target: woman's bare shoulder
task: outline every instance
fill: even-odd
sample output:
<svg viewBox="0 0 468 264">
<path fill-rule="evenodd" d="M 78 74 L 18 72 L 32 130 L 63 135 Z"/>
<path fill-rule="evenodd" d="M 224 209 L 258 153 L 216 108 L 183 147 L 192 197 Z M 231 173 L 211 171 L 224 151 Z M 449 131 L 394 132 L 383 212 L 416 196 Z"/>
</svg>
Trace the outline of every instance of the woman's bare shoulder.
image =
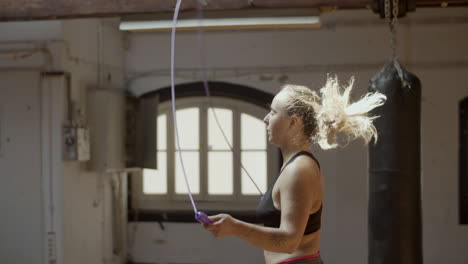
<svg viewBox="0 0 468 264">
<path fill-rule="evenodd" d="M 316 181 L 319 181 L 321 176 L 319 167 L 316 161 L 304 155 L 299 157 L 286 168 L 283 173 L 282 177 L 282 181 L 286 184 L 307 184 L 305 185 L 316 183 Z"/>
</svg>

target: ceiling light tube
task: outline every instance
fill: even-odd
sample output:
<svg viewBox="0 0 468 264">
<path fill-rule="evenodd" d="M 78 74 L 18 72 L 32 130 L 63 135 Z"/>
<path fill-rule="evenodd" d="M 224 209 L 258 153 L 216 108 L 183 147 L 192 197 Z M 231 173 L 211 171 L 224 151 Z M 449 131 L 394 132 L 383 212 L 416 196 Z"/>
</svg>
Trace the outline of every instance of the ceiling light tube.
<svg viewBox="0 0 468 264">
<path fill-rule="evenodd" d="M 215 18 L 193 19 L 181 19 L 177 21 L 177 30 L 195 30 L 199 28 L 208 29 L 245 29 L 268 28 L 316 28 L 320 27 L 320 18 L 317 16 L 284 16 L 280 17 L 252 17 L 230 18 Z M 122 21 L 120 25 L 120 30 L 137 32 L 144 31 L 166 31 L 172 28 L 172 20 L 141 20 L 139 21 Z"/>
</svg>

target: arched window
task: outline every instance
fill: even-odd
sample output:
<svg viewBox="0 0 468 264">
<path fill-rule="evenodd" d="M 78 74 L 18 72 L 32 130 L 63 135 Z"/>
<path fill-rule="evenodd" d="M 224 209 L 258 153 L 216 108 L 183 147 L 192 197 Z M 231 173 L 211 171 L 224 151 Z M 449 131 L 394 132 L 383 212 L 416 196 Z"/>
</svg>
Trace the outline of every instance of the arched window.
<svg viewBox="0 0 468 264">
<path fill-rule="evenodd" d="M 199 210 L 219 212 L 234 211 L 253 211 L 260 197 L 256 188 L 241 167 L 240 160 L 263 194 L 278 172 L 279 154 L 277 148 L 268 143 L 265 125 L 262 120 L 268 111 L 266 102 L 270 102 L 272 97 L 264 98 L 257 104 L 253 103 L 252 93 L 237 87 L 235 99 L 218 88 L 224 85 L 209 83 L 213 93 L 211 109 L 206 96 L 201 96 L 204 92 L 198 85 L 199 93 L 194 92 L 196 86 L 188 89 L 190 96 L 183 96 L 188 94 L 177 87 L 178 97 L 176 101 L 178 127 L 183 160 L 190 186 Z M 188 199 L 187 191 L 176 147 L 170 98 L 166 95 L 167 91 L 161 90 L 158 95 L 161 101 L 158 107 L 157 128 L 157 170 L 143 170 L 143 175 L 132 180 L 132 207 L 141 210 L 149 210 L 164 211 L 166 216 L 168 212 L 191 212 L 191 204 Z M 227 139 L 234 150 L 230 149 L 217 125 L 213 114 L 214 110 Z M 239 94 L 243 92 L 248 99 L 243 101 Z"/>
</svg>

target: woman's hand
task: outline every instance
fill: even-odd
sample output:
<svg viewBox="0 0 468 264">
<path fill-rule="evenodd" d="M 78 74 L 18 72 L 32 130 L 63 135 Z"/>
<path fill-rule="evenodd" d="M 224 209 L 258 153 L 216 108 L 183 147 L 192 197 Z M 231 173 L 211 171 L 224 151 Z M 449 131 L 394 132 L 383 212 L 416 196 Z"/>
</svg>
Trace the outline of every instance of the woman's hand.
<svg viewBox="0 0 468 264">
<path fill-rule="evenodd" d="M 203 224 L 204 228 L 208 231 L 212 233 L 214 237 L 219 238 L 228 236 L 233 235 L 235 235 L 236 230 L 235 229 L 236 223 L 235 225 L 236 219 L 227 214 L 220 214 L 216 215 L 207 217 L 212 221 L 215 223 L 209 224 Z"/>
</svg>

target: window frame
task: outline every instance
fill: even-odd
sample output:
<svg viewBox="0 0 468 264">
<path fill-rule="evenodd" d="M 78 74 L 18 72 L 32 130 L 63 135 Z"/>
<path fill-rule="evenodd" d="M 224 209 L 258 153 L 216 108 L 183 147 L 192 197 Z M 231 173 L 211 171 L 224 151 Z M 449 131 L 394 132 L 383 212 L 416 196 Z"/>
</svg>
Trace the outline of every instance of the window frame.
<svg viewBox="0 0 468 264">
<path fill-rule="evenodd" d="M 465 160 L 468 160 L 468 138 L 467 133 L 468 125 L 468 97 L 465 97 L 460 101 L 458 106 L 459 132 L 459 151 L 458 155 L 459 171 L 459 223 L 461 225 L 468 225 L 468 165 Z"/>
<path fill-rule="evenodd" d="M 199 210 L 205 210 L 207 211 L 218 210 L 228 207 L 231 211 L 250 211 L 256 207 L 261 195 L 241 195 L 241 168 L 233 157 L 233 195 L 207 195 L 208 181 L 208 151 L 207 147 L 208 139 L 208 117 L 207 112 L 210 106 L 206 97 L 202 96 L 187 97 L 176 99 L 177 110 L 193 107 L 199 107 L 199 120 L 200 124 L 199 129 L 200 157 L 199 155 L 200 167 L 200 194 L 192 195 Z M 167 182 L 168 186 L 167 190 L 168 194 L 144 194 L 142 173 L 138 173 L 133 177 L 131 187 L 132 197 L 131 202 L 134 209 L 144 210 L 175 211 L 193 211 L 188 194 L 175 194 L 175 160 L 179 157 L 175 155 L 173 159 L 168 156 L 175 154 L 175 142 L 172 123 L 171 100 L 160 103 L 158 109 L 158 115 L 167 114 L 167 124 L 166 128 L 167 142 L 167 171 L 168 175 Z M 240 125 L 242 113 L 248 114 L 258 119 L 262 120 L 269 110 L 267 108 L 237 99 L 220 96 L 212 96 L 212 101 L 213 107 L 229 109 L 233 111 L 233 149 L 239 152 L 241 143 L 241 130 Z M 267 182 L 266 188 L 272 184 L 279 169 L 279 150 L 274 146 L 266 142 Z M 187 174 L 190 178 L 190 173 L 188 170 Z"/>
</svg>

